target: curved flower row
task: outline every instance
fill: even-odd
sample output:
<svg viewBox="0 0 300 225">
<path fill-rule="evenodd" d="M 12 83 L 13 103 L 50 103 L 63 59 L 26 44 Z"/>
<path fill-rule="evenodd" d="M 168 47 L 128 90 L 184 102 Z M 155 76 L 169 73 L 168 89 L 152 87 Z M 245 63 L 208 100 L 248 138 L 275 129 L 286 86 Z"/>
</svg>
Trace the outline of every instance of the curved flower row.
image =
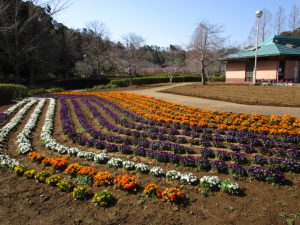
<svg viewBox="0 0 300 225">
<path fill-rule="evenodd" d="M 139 156 L 145 156 L 156 159 L 161 162 L 172 162 L 177 164 L 179 163 L 185 166 L 196 167 L 197 165 L 200 169 L 209 170 L 212 168 L 217 171 L 221 173 L 229 173 L 236 177 L 251 175 L 253 166 L 248 169 L 249 173 L 247 171 L 243 166 L 238 164 L 228 165 L 222 160 L 215 160 L 211 162 L 206 158 L 201 157 L 185 156 L 181 156 L 160 151 L 147 150 L 143 148 L 139 147 L 136 149 L 131 147 L 127 145 L 121 145 L 117 147 L 115 145 L 115 151 L 117 150 L 124 154 L 135 154 Z M 99 147 L 96 145 L 92 145 L 95 143 L 99 143 L 91 139 L 80 137 L 78 139 L 78 134 L 76 133 L 69 117 L 69 110 L 67 104 L 65 103 L 66 99 L 61 97 L 62 109 L 61 114 L 63 123 L 62 125 L 71 139 L 75 142 L 84 145 Z M 285 171 L 289 171 L 298 172 L 300 167 L 298 162 L 288 159 L 284 159 L 278 165 L 278 160 L 270 162 L 270 168 L 264 169 L 265 177 L 269 177 L 276 176 L 280 178 L 280 182 L 284 182 L 284 174 L 279 170 Z M 244 163 L 245 159 L 243 154 L 236 153 L 232 153 L 232 159 L 238 163 Z M 219 151 L 217 156 L 223 160 L 223 154 L 228 153 L 225 151 Z M 110 149 L 102 142 L 101 141 L 103 147 L 110 151 Z M 84 118 L 82 115 L 79 117 Z M 259 164 L 258 162 L 253 164 Z"/>
<path fill-rule="evenodd" d="M 125 129 L 119 128 L 107 120 L 87 99 L 79 98 L 85 102 L 92 113 L 94 117 L 98 119 L 99 123 L 109 130 L 121 134 L 125 134 L 139 139 L 131 139 L 130 139 L 112 135 L 103 135 L 97 130 L 92 129 L 82 113 L 80 113 L 79 119 L 83 127 L 94 137 L 111 141 L 137 145 L 142 147 L 157 146 L 161 146 L 165 150 L 172 149 L 176 150 L 176 153 L 194 153 L 193 149 L 186 146 L 176 145 L 165 141 L 160 143 L 155 141 L 150 143 L 146 138 L 154 140 L 170 140 L 171 142 L 182 143 L 182 144 L 189 143 L 193 145 L 200 145 L 205 147 L 212 146 L 219 148 L 229 148 L 235 151 L 242 149 L 247 153 L 255 153 L 261 149 L 255 149 L 255 147 L 267 148 L 268 147 L 277 147 L 277 151 L 274 151 L 274 155 L 279 155 L 279 157 L 283 157 L 297 155 L 297 151 L 292 149 L 299 149 L 299 144 L 297 147 L 297 143 L 300 143 L 300 138 L 287 136 L 281 137 L 269 137 L 263 134 L 239 133 L 235 131 L 230 131 L 224 132 L 219 131 L 215 133 L 207 128 L 202 129 L 201 139 L 199 139 L 200 135 L 199 130 L 192 132 L 186 130 L 180 131 L 180 136 L 176 136 L 179 132 L 176 128 L 176 133 L 173 128 L 166 131 L 170 134 L 168 135 L 164 135 L 166 128 L 152 126 L 150 127 L 138 124 L 130 123 L 126 118 L 120 119 L 120 115 L 117 115 L 100 102 L 95 102 L 102 110 L 105 109 L 105 113 L 110 116 L 111 119 L 117 123 L 121 124 Z M 80 111 L 80 107 L 76 103 L 75 112 Z M 284 154 L 280 154 L 285 151 L 278 149 L 281 148 L 285 150 L 291 149 Z M 241 144 L 241 147 L 233 145 L 234 142 Z M 73 99 L 72 98 L 72 102 L 77 102 Z M 135 140 L 139 140 L 137 144 Z M 188 135 L 188 138 L 183 137 Z M 277 154 L 279 150 L 281 153 Z"/>
<path fill-rule="evenodd" d="M 19 162 L 16 160 L 9 157 L 8 155 L 4 154 L 4 145 L 7 138 L 11 131 L 21 122 L 25 115 L 29 110 L 37 101 L 37 99 L 33 98 L 28 99 L 29 102 L 24 106 L 19 111 L 5 126 L 0 129 L 0 164 L 4 166 L 9 167 L 16 165 L 19 165 Z"/>
<path fill-rule="evenodd" d="M 6 112 L 0 113 L 0 123 L 6 119 L 9 115 L 16 111 L 16 109 L 22 105 L 30 99 L 26 98 L 22 100 L 12 106 L 5 111 Z"/>
<path fill-rule="evenodd" d="M 231 149 L 234 151 L 232 152 L 221 150 L 216 151 L 217 157 L 221 160 L 232 160 L 239 164 L 245 164 L 249 162 L 260 165 L 265 165 L 268 167 L 274 168 L 274 167 L 283 171 L 287 171 L 300 172 L 300 163 L 296 161 L 300 159 L 300 151 L 296 150 L 279 150 L 269 151 L 268 155 L 273 152 L 277 156 L 282 157 L 282 159 L 278 158 L 270 158 L 268 159 L 262 156 L 258 155 L 254 155 L 254 157 L 247 159 L 245 154 L 236 151 L 244 150 L 247 154 L 256 153 L 258 152 L 250 145 L 243 145 L 241 149 Z M 102 135 L 99 131 L 94 131 L 89 125 L 89 123 L 85 117 L 75 99 L 71 99 L 75 108 L 75 112 L 82 126 L 96 138 L 97 138 L 99 133 Z M 137 143 L 138 147 L 142 143 L 143 145 L 139 147 L 150 147 L 153 149 L 155 142 L 150 144 L 148 140 L 148 146 L 144 146 L 147 140 L 141 141 L 144 139 L 126 139 L 118 138 L 118 136 L 109 135 L 111 141 L 117 140 L 117 142 L 122 141 L 126 141 L 125 143 L 129 144 L 133 143 Z M 204 147 L 201 151 L 202 156 L 208 158 L 214 158 L 216 152 Z M 156 152 L 152 152 L 155 158 L 157 156 L 157 160 L 166 162 L 169 161 L 169 156 L 161 152 L 158 157 Z M 123 153 L 131 154 L 130 152 L 135 154 L 135 150 L 125 145 L 121 146 L 117 149 Z M 108 129 L 117 132 L 121 131 L 111 125 L 106 125 L 106 120 L 102 116 L 100 122 Z M 194 166 L 196 165 L 196 158 L 189 157 L 185 163 L 185 165 Z M 261 153 L 265 155 L 264 151 L 268 148 L 261 148 Z M 69 130 L 68 132 L 71 133 L 71 128 L 70 123 L 68 126 Z M 81 143 L 85 143 L 84 139 L 85 138 L 81 137 Z M 98 111 L 94 111 L 91 107 L 96 117 Z M 260 159 L 265 160 L 263 164 Z M 69 135 L 72 139 L 73 134 Z M 145 150 L 145 155 L 147 155 L 147 151 Z M 209 165 L 208 160 L 206 165 Z"/>
<path fill-rule="evenodd" d="M 160 139 L 165 140 L 163 141 L 155 141 L 151 142 L 145 138 L 150 138 L 151 134 L 154 135 L 154 132 L 145 132 L 126 129 L 117 126 L 111 122 L 106 119 L 104 115 L 103 115 L 92 105 L 87 100 L 83 100 L 100 124 L 108 130 L 117 133 L 117 135 L 104 133 L 94 129 L 91 125 L 82 111 L 81 108 L 75 99 L 71 99 L 72 103 L 74 107 L 75 113 L 82 127 L 96 139 L 104 140 L 116 143 L 121 143 L 127 145 L 133 145 L 143 147 L 149 147 L 155 150 L 160 149 L 162 150 L 173 151 L 178 154 L 189 153 L 194 153 L 194 150 L 192 148 L 175 143 L 165 141 L 167 139 L 175 141 L 177 138 L 171 134 L 167 136 L 165 135 L 157 135 Z M 113 112 L 101 104 L 101 109 L 105 110 L 107 116 L 111 116 L 112 120 L 117 121 L 117 116 Z M 119 134 L 123 135 L 124 134 L 132 138 L 122 138 Z"/>
<path fill-rule="evenodd" d="M 220 112 L 209 110 L 204 110 L 193 107 L 185 106 L 150 97 L 141 96 L 129 93 L 113 92 L 106 93 L 100 92 L 90 92 L 88 93 L 76 92 L 70 93 L 61 93 L 59 94 L 74 95 L 89 95 L 98 96 L 115 102 L 121 106 L 129 109 L 142 116 L 158 121 L 163 121 L 175 123 L 188 124 L 193 126 L 210 127 L 226 130 L 239 130 L 259 132 L 274 134 L 278 133 L 283 134 L 300 135 L 300 118 L 296 118 L 289 115 L 286 115 L 282 117 L 274 116 L 266 116 L 255 114 L 250 115 L 248 114 L 243 114 L 224 112 Z"/>
<path fill-rule="evenodd" d="M 233 143 L 244 144 L 247 149 L 250 144 L 252 149 L 255 147 L 272 148 L 276 147 L 280 149 L 299 149 L 300 140 L 300 136 L 287 135 L 285 134 L 269 135 L 261 133 L 248 132 L 235 130 L 229 130 L 225 131 L 217 129 L 190 126 L 183 124 L 172 124 L 164 123 L 142 118 L 132 113 L 121 108 L 115 104 L 103 99 L 91 96 L 90 98 L 84 100 L 87 104 L 90 110 L 100 123 L 104 125 L 109 130 L 119 133 L 129 135 L 135 137 L 146 137 L 151 139 L 168 140 L 178 143 L 189 143 L 193 145 L 200 145 L 204 147 L 214 146 L 218 148 L 229 148 L 233 150 L 241 148 L 232 144 Z M 126 129 L 121 129 L 106 122 L 102 115 L 89 103 L 90 100 L 103 109 L 103 101 L 111 107 L 120 112 L 119 116 L 107 108 L 105 111 L 116 123 L 122 124 Z M 136 124 L 129 123 L 127 117 L 137 122 Z M 113 140 L 121 141 L 119 136 L 119 139 L 111 138 Z M 167 131 L 170 135 L 164 135 Z M 178 131 L 181 136 L 177 137 Z M 145 126 L 144 124 L 149 124 L 149 126 Z M 171 144 L 165 143 L 169 146 Z M 187 138 L 183 137 L 182 136 L 187 136 Z M 80 99 L 84 99 L 81 96 Z M 143 132 L 144 128 L 146 132 Z M 125 139 L 126 142 L 129 139 Z M 146 142 L 142 144 L 148 144 Z"/>
<path fill-rule="evenodd" d="M 44 143 L 47 148 L 58 152 L 62 154 L 66 154 L 67 153 L 72 156 L 76 156 L 88 160 L 92 160 L 98 163 L 104 163 L 108 162 L 108 166 L 123 166 L 126 170 L 126 163 L 130 162 L 132 163 L 132 167 L 137 168 L 140 166 L 140 168 L 147 168 L 141 171 L 146 172 L 154 176 L 166 176 L 168 179 L 168 171 L 166 174 L 160 167 L 154 167 L 150 169 L 147 164 L 135 164 L 134 162 L 128 161 L 124 161 L 119 158 L 118 165 L 110 164 L 110 162 L 114 162 L 116 158 L 109 158 L 105 153 L 97 154 L 92 152 L 82 151 L 76 148 L 69 148 L 65 146 L 60 144 L 52 137 L 53 127 L 53 121 L 56 103 L 55 99 L 51 98 L 50 97 L 50 101 L 41 133 L 41 139 Z M 188 173 L 182 173 L 175 171 L 180 175 L 178 179 L 181 179 L 182 182 L 189 184 L 193 184 L 197 182 L 198 178 L 193 175 L 194 174 Z"/>
<path fill-rule="evenodd" d="M 32 151 L 32 148 L 31 141 L 30 141 L 33 129 L 36 127 L 38 120 L 39 117 L 46 102 L 46 99 L 42 98 L 43 99 L 39 99 L 38 98 L 39 102 L 35 109 L 31 115 L 22 131 L 18 134 L 16 142 L 18 146 L 19 152 L 23 154 L 27 154 L 28 152 Z"/>
</svg>

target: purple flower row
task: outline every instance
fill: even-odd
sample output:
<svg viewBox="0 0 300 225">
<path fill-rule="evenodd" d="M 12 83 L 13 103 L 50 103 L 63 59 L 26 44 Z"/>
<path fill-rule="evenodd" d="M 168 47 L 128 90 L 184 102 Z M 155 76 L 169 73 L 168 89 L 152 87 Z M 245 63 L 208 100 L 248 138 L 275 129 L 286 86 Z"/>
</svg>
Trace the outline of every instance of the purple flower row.
<svg viewBox="0 0 300 225">
<path fill-rule="evenodd" d="M 254 146 L 279 147 L 283 145 L 282 147 L 288 148 L 290 146 L 283 143 L 289 144 L 288 143 L 300 145 L 300 137 L 296 136 L 283 134 L 277 135 L 270 135 L 262 133 L 258 133 L 242 131 L 234 130 L 227 130 L 227 131 L 210 128 L 189 126 L 185 124 L 171 124 L 163 122 L 159 122 L 147 119 L 137 115 L 127 110 L 122 108 L 114 103 L 102 98 L 98 97 L 89 97 L 93 100 L 98 102 L 102 102 L 109 105 L 118 111 L 135 121 L 144 124 L 148 124 L 152 127 L 155 126 L 165 128 L 165 127 L 179 129 L 183 130 L 181 133 L 182 135 L 189 136 L 196 138 L 200 136 L 199 133 L 206 133 L 208 134 L 215 133 L 220 135 L 214 138 L 217 141 L 221 141 L 225 138 L 217 139 L 222 135 L 226 135 L 226 141 L 231 142 L 236 142 L 244 144 L 251 144 Z"/>
<path fill-rule="evenodd" d="M 279 183 L 285 181 L 284 174 L 275 168 L 265 169 L 257 166 L 251 167 L 247 170 L 241 165 L 236 164 L 232 165 L 227 165 L 223 160 L 219 160 L 211 161 L 204 157 L 183 156 L 163 151 L 152 150 L 148 150 L 142 147 L 133 148 L 127 145 L 120 145 L 108 144 L 105 142 L 95 140 L 82 137 L 77 134 L 70 120 L 70 114 L 68 106 L 66 102 L 65 98 L 60 98 L 61 108 L 60 115 L 63 129 L 66 134 L 76 143 L 92 146 L 97 148 L 102 149 L 106 148 L 108 150 L 119 151 L 124 154 L 134 154 L 138 156 L 149 157 L 155 159 L 160 162 L 170 162 L 176 164 L 180 164 L 187 167 L 197 167 L 203 170 L 208 170 L 213 169 L 221 173 L 229 173 L 236 177 L 249 176 L 258 180 L 261 180 Z M 71 103 L 75 103 L 74 108 L 78 117 L 85 121 L 85 117 L 81 114 L 77 104 L 75 102 L 73 98 Z"/>
<path fill-rule="evenodd" d="M 132 142 L 136 145 L 148 148 L 149 147 L 154 150 L 160 149 L 165 150 L 174 150 L 175 153 L 186 153 L 181 149 L 183 148 L 175 148 L 178 146 L 173 147 L 172 143 L 164 142 L 150 142 L 146 139 L 142 139 L 136 138 L 138 139 L 132 139 L 131 141 Z M 247 162 L 245 155 L 241 153 L 237 153 L 235 154 L 224 151 L 218 151 L 217 153 L 219 158 L 224 160 L 228 160 L 232 159 L 233 160 L 237 163 L 243 164 Z M 289 157 L 297 159 L 299 159 L 299 151 L 295 150 L 290 150 L 286 151 L 280 150 L 275 150 L 272 152 L 279 153 L 280 153 L 279 156 L 284 157 Z M 257 151 L 252 151 L 253 147 L 248 145 L 243 145 L 244 150 L 248 153 L 254 153 Z M 103 118 L 99 112 L 94 108 L 96 107 L 91 108 L 92 104 L 89 104 L 90 108 L 94 114 L 96 113 L 100 114 L 97 116 L 103 119 Z M 110 124 L 109 130 L 113 130 L 117 132 L 120 132 L 119 128 Z M 292 171 L 296 172 L 297 170 L 290 166 L 288 167 L 287 167 L 286 166 L 282 168 L 291 168 L 293 169 L 283 169 L 285 170 Z M 295 166 L 295 168 L 297 168 L 299 163 L 295 161 L 289 159 L 290 165 L 292 161 Z M 113 136 L 112 138 L 108 138 L 109 140 L 112 139 L 118 140 L 119 136 Z M 125 139 L 125 144 L 130 144 L 130 139 Z M 268 148 L 264 147 L 263 147 L 261 148 L 265 153 Z M 89 131 L 90 127 L 85 126 L 85 129 Z M 95 131 L 90 131 L 90 133 L 94 133 L 94 137 L 95 135 Z M 103 124 L 107 123 L 107 121 L 102 121 Z M 89 122 L 85 121 L 85 125 Z M 256 163 L 254 158 L 253 161 Z M 105 139 L 105 137 L 101 139 Z M 122 142 L 124 141 L 120 141 L 118 142 Z M 186 152 L 190 153 L 189 151 Z M 86 102 L 88 102 L 87 99 Z"/>
<path fill-rule="evenodd" d="M 220 148 L 225 148 L 226 146 L 222 143 L 224 140 L 224 138 L 218 134 L 211 135 L 212 129 L 207 128 L 206 132 L 202 134 L 203 139 L 191 139 L 189 142 L 194 145 L 200 145 L 206 147 L 214 146 Z M 260 146 L 263 142 L 256 138 L 252 138 L 250 144 L 243 144 L 241 148 L 243 150 L 248 154 L 257 153 L 255 146 Z M 268 151 L 274 153 L 274 155 L 281 157 L 288 157 L 293 158 L 297 155 L 299 155 L 299 151 L 293 150 L 289 150 L 287 151 L 278 149 L 273 151 Z M 186 138 L 184 137 L 172 135 L 167 136 L 161 135 L 159 139 L 164 140 L 168 138 L 169 140 L 184 144 L 188 142 Z M 125 122 L 128 121 L 124 119 L 120 120 L 118 116 L 113 112 L 112 112 L 106 108 L 106 112 L 112 116 L 115 121 L 120 121 L 126 127 L 130 127 L 134 128 L 132 124 Z M 260 147 L 262 150 L 271 148 L 270 139 L 266 139 L 264 143 L 266 147 Z M 230 148 L 235 151 L 240 150 L 240 147 L 231 144 Z M 181 133 L 187 133 L 187 132 L 191 133 L 195 137 L 200 136 L 200 134 L 196 132 L 186 131 Z M 154 139 L 152 135 L 156 136 L 157 135 L 150 132 L 148 135 L 149 139 Z M 248 138 L 242 138 L 240 143 L 247 143 Z M 234 137 L 234 132 L 228 131 L 230 135 L 226 137 Z M 120 108 L 112 104 L 111 104 L 113 108 L 120 110 Z M 135 125 L 135 128 L 142 129 L 141 125 Z M 140 132 L 141 136 L 147 137 L 144 132 Z M 104 108 L 106 107 L 98 102 L 99 107 Z M 281 147 L 288 148 L 286 143 L 284 147 L 281 142 Z M 211 144 L 210 140 L 214 140 L 212 139 L 216 140 Z M 129 114 L 127 111 L 126 113 L 127 117 Z M 130 117 L 135 118 L 134 115 Z M 295 141 L 293 138 L 291 142 Z M 291 140 L 291 136 L 286 136 L 289 137 Z M 295 158 L 298 159 L 298 157 Z M 145 130 L 145 125 L 144 128 Z"/>
</svg>

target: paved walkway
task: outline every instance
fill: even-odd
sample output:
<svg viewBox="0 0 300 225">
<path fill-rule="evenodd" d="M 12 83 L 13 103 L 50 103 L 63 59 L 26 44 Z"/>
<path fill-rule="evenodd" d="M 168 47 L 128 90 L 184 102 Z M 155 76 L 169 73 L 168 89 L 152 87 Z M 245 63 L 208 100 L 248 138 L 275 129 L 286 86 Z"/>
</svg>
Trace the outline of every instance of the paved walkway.
<svg viewBox="0 0 300 225">
<path fill-rule="evenodd" d="M 171 94 L 158 92 L 158 91 L 178 86 L 186 85 L 192 83 L 175 83 L 177 84 L 172 84 L 165 86 L 146 89 L 127 91 L 127 92 L 154 97 L 181 104 L 189 106 L 193 106 L 198 107 L 204 109 L 208 109 L 228 112 L 232 112 L 253 114 L 255 113 L 265 115 L 276 115 L 281 116 L 285 114 L 288 114 L 293 116 L 300 117 L 300 108 L 290 107 L 265 106 L 237 104 L 229 102 L 219 101 L 215 100 L 203 99 L 195 97 L 184 96 Z"/>
</svg>

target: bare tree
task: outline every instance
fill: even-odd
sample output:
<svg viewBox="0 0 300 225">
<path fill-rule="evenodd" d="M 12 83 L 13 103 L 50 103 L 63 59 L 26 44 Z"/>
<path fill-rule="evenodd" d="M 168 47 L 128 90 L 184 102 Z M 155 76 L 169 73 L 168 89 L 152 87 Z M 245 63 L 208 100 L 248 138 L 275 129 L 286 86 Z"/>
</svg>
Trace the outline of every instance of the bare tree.
<svg viewBox="0 0 300 225">
<path fill-rule="evenodd" d="M 33 61 L 34 57 L 40 48 L 48 42 L 50 35 L 56 31 L 53 28 L 53 22 L 50 18 L 50 15 L 53 15 L 66 7 L 65 1 L 52 0 L 42 3 L 37 0 L 30 0 L 26 1 L 18 0 L 0 0 L 0 17 L 1 39 L 0 47 L 5 53 L 9 59 L 15 71 L 16 80 L 20 82 L 20 67 L 23 62 L 31 60 L 33 66 Z M 34 80 L 32 76 L 30 80 Z M 52 10 L 51 6 L 55 7 Z M 32 65 L 30 69 L 34 68 Z M 31 74 L 33 77 L 33 72 Z"/>
<path fill-rule="evenodd" d="M 194 31 L 193 35 L 191 39 L 189 48 L 193 54 L 194 58 L 200 63 L 201 81 L 204 85 L 206 81 L 206 68 L 213 63 L 219 60 L 220 56 L 221 56 L 225 53 L 219 50 L 222 49 L 225 40 L 223 36 L 221 35 L 223 31 L 222 30 L 222 26 L 214 24 L 211 24 L 206 21 L 201 21 L 197 26 Z"/>
<path fill-rule="evenodd" d="M 271 26 L 272 16 L 271 12 L 267 9 L 263 9 L 263 14 L 261 18 L 259 19 L 261 20 L 260 23 L 260 39 L 263 43 L 267 38 L 269 38 L 271 34 Z"/>
<path fill-rule="evenodd" d="M 108 52 L 110 47 L 109 34 L 108 30 L 104 24 L 98 21 L 94 21 L 87 24 L 87 28 L 84 29 L 82 34 L 83 36 L 82 51 L 83 49 L 84 56 L 82 64 L 87 66 L 79 66 L 81 73 L 83 68 L 88 68 L 85 74 L 86 77 L 88 72 L 90 77 L 93 73 L 96 77 L 99 77 L 101 73 L 105 71 L 106 64 L 108 63 L 109 59 L 108 60 L 109 54 Z"/>
<path fill-rule="evenodd" d="M 175 74 L 184 66 L 185 62 L 186 54 L 184 50 L 179 46 L 170 45 L 169 51 L 167 52 L 166 59 L 166 69 L 168 76 L 169 74 L 170 83 L 172 82 Z"/>
<path fill-rule="evenodd" d="M 140 64 L 142 60 L 143 52 L 142 46 L 143 46 L 145 42 L 144 38 L 140 36 L 133 33 L 129 33 L 128 35 L 124 36 L 123 37 L 123 44 L 125 48 L 124 54 L 125 52 L 124 58 L 126 63 L 126 67 L 128 68 L 129 79 L 130 81 L 130 85 L 132 85 L 132 77 L 137 74 L 136 73 L 138 65 Z"/>
<path fill-rule="evenodd" d="M 300 14 L 299 7 L 295 4 L 292 8 L 291 12 L 290 12 L 288 24 L 290 30 L 293 31 L 297 29 L 299 26 L 300 28 Z"/>
<path fill-rule="evenodd" d="M 263 42 L 268 38 L 269 38 L 272 33 L 271 30 L 272 23 L 271 25 L 272 15 L 269 10 L 265 9 L 263 9 L 263 14 L 261 18 L 260 17 L 259 32 L 259 36 L 258 38 L 259 42 Z M 257 18 L 255 22 L 252 26 L 247 39 L 248 39 L 246 43 L 244 43 L 248 46 L 252 46 L 255 44 L 256 40 L 256 27 L 258 20 L 257 22 Z"/>
<path fill-rule="evenodd" d="M 284 8 L 281 6 L 279 6 L 277 11 L 275 15 L 274 22 L 274 30 L 277 35 L 281 35 L 279 34 L 285 30 L 285 18 L 286 20 L 285 12 Z"/>
</svg>

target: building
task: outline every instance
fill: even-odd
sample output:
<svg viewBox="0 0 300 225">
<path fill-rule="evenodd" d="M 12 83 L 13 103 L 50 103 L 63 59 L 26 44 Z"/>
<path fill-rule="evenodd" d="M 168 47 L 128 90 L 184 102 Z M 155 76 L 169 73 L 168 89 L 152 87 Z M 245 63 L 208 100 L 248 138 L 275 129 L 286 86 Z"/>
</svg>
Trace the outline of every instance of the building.
<svg viewBox="0 0 300 225">
<path fill-rule="evenodd" d="M 256 80 L 274 80 L 279 81 L 286 80 L 294 82 L 300 82 L 300 37 L 274 36 L 274 37 L 258 45 L 257 54 L 257 65 Z M 239 53 L 226 55 L 223 59 L 226 63 L 226 83 L 246 83 L 251 82 L 252 84 L 254 65 L 255 47 L 240 51 Z"/>
</svg>

